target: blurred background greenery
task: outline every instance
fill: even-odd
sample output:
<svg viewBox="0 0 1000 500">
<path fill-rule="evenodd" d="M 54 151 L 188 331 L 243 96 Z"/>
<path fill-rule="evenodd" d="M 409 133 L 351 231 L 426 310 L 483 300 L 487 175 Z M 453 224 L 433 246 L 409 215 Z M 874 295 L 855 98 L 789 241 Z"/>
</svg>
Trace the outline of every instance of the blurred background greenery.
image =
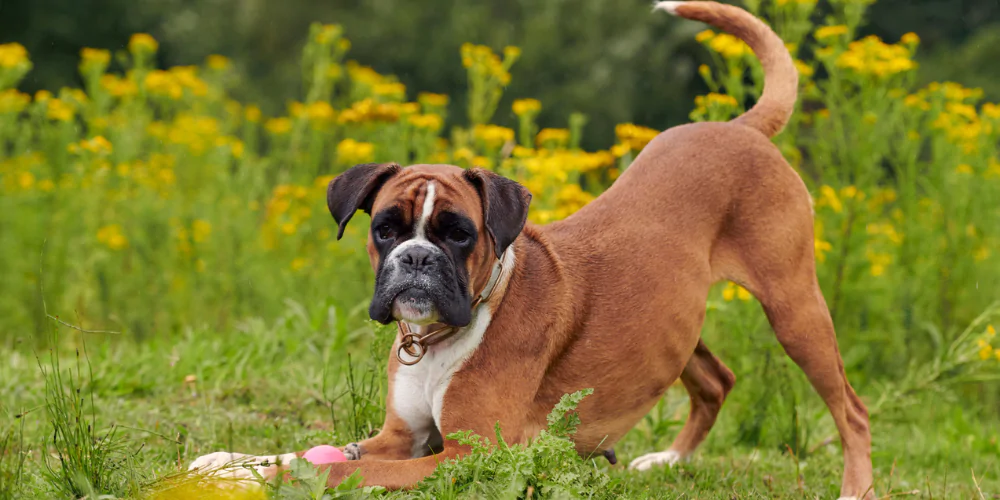
<svg viewBox="0 0 1000 500">
<path fill-rule="evenodd" d="M 282 114 L 287 102 L 298 97 L 302 86 L 300 56 L 310 22 L 340 23 L 352 45 L 349 56 L 384 74 L 396 74 L 408 89 L 450 94 L 454 117 L 465 117 L 459 109 L 466 100 L 466 72 L 458 62 L 459 46 L 468 41 L 500 48 L 509 44 L 524 48 L 515 79 L 507 90 L 495 123 L 511 127 L 517 122 L 509 103 L 519 97 L 534 97 L 546 104 L 539 118 L 540 126 L 563 127 L 570 112 L 583 112 L 590 118 L 583 144 L 588 150 L 610 146 L 614 124 L 630 122 L 661 129 L 687 121 L 693 97 L 707 92 L 695 69 L 709 57 L 692 36 L 703 27 L 696 23 L 676 23 L 667 16 L 654 16 L 633 4 L 602 0 L 424 0 L 417 2 L 386 0 L 281 1 L 243 0 L 0 0 L 0 43 L 21 42 L 32 56 L 35 67 L 20 87 L 23 92 L 81 86 L 77 65 L 81 47 L 123 49 L 131 33 L 148 32 L 160 42 L 158 67 L 198 64 L 209 54 L 218 53 L 231 58 L 241 81 L 233 86 L 235 99 L 260 103 L 266 114 Z M 875 34 L 891 41 L 910 31 L 921 34 L 921 77 L 924 82 L 952 80 L 984 89 L 987 101 L 1000 99 L 1000 95 L 1000 0 L 882 0 L 873 5 L 860 35 Z M 824 0 L 813 16 L 820 20 L 830 13 Z"/>
</svg>

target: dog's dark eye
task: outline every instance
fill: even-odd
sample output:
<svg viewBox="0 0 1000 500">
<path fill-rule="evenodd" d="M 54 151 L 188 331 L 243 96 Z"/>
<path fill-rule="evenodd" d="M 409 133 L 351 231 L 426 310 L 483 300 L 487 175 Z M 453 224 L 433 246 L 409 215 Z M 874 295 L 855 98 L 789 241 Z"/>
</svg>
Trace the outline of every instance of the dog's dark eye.
<svg viewBox="0 0 1000 500">
<path fill-rule="evenodd" d="M 396 237 L 396 233 L 394 229 L 388 224 L 382 224 L 376 228 L 375 232 L 377 237 L 381 240 L 387 240 L 392 239 Z"/>
<path fill-rule="evenodd" d="M 457 229 L 453 229 L 448 233 L 447 238 L 452 241 L 459 244 L 463 244 L 468 242 L 470 238 L 469 234 L 463 230 L 455 228 Z"/>
</svg>

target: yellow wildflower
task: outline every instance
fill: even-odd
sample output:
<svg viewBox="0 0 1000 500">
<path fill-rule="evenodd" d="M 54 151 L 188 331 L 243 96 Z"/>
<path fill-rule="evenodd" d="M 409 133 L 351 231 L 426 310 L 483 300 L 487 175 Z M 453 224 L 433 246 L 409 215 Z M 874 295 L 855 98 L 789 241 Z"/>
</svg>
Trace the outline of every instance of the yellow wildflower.
<svg viewBox="0 0 1000 500">
<path fill-rule="evenodd" d="M 261 118 L 261 111 L 259 107 L 255 105 L 249 105 L 245 107 L 244 113 L 246 120 L 250 122 L 255 123 L 259 122 Z"/>
<path fill-rule="evenodd" d="M 628 123 L 616 125 L 615 131 L 619 143 L 624 145 L 635 151 L 641 150 L 653 139 L 660 133 L 653 129 Z M 616 153 L 613 148 L 612 153 Z"/>
<path fill-rule="evenodd" d="M 404 84 L 395 82 L 391 83 L 382 83 L 376 84 L 373 88 L 374 95 L 382 97 L 386 97 L 394 99 L 401 99 L 405 98 L 406 89 Z"/>
<path fill-rule="evenodd" d="M 103 70 L 110 62 L 111 55 L 109 50 L 89 48 L 83 48 L 80 53 L 81 59 L 81 68 L 89 69 L 90 68 L 100 68 Z"/>
<path fill-rule="evenodd" d="M 800 60 L 796 59 L 795 58 L 794 63 L 799 73 L 803 77 L 808 78 L 814 75 L 815 71 L 810 65 Z"/>
<path fill-rule="evenodd" d="M 987 337 L 991 338 L 995 337 L 997 332 L 992 324 L 990 324 L 989 326 L 988 324 L 986 331 Z"/>
<path fill-rule="evenodd" d="M 212 224 L 206 220 L 198 219 L 193 222 L 191 231 L 192 239 L 196 242 L 203 242 L 207 240 L 211 234 L 212 228 Z"/>
<path fill-rule="evenodd" d="M 447 106 L 449 102 L 449 97 L 444 94 L 438 94 L 426 92 L 421 92 L 418 96 L 418 101 L 426 107 L 438 108 Z"/>
<path fill-rule="evenodd" d="M 268 120 L 265 124 L 265 129 L 269 132 L 275 135 L 283 135 L 289 133 L 292 127 L 291 119 L 282 117 L 280 118 L 273 118 Z"/>
<path fill-rule="evenodd" d="M 818 40 L 824 40 L 830 38 L 847 35 L 849 32 L 848 27 L 844 25 L 835 25 L 833 26 L 825 26 L 816 30 L 815 37 Z"/>
<path fill-rule="evenodd" d="M 506 143 L 514 140 L 514 131 L 511 129 L 494 125 L 485 125 L 479 124 L 474 127 L 473 132 L 474 137 L 485 144 L 487 148 L 498 148 L 502 146 Z"/>
<path fill-rule="evenodd" d="M 97 240 L 113 250 L 120 250 L 126 248 L 128 245 L 128 241 L 122 232 L 121 226 L 117 224 L 111 224 L 100 228 L 97 233 Z"/>
<path fill-rule="evenodd" d="M 974 173 L 974 172 L 971 166 L 967 164 L 960 164 L 955 169 L 956 173 L 970 175 Z"/>
<path fill-rule="evenodd" d="M 34 185 L 35 181 L 35 176 L 30 172 L 19 172 L 17 183 L 22 190 L 28 190 Z"/>
<path fill-rule="evenodd" d="M 979 351 L 979 356 L 981 360 L 988 360 L 994 356 L 994 351 L 993 347 L 989 345 L 984 345 Z"/>
<path fill-rule="evenodd" d="M 317 101 L 310 104 L 304 108 L 304 114 L 312 121 L 318 123 L 329 123 L 333 121 L 335 117 L 335 111 L 331 105 L 324 101 Z"/>
<path fill-rule="evenodd" d="M 726 301 L 731 301 L 737 298 L 742 301 L 750 301 L 753 295 L 747 290 L 741 286 L 731 282 L 728 282 L 722 293 L 723 299 Z"/>
<path fill-rule="evenodd" d="M 328 24 L 322 26 L 316 36 L 316 40 L 319 44 L 326 45 L 341 37 L 342 33 L 342 28 L 340 25 L 332 24 Z"/>
<path fill-rule="evenodd" d="M 516 116 L 520 116 L 538 113 L 541 109 L 541 103 L 537 99 L 521 99 L 515 100 L 512 106 L 512 109 Z"/>
<path fill-rule="evenodd" d="M 183 87 L 174 74 L 161 70 L 155 70 L 148 73 L 145 77 L 143 84 L 148 91 L 154 94 L 166 96 L 172 99 L 180 99 L 183 95 Z"/>
<path fill-rule="evenodd" d="M 293 271 L 298 271 L 305 267 L 308 263 L 307 259 L 301 257 L 297 257 L 291 262 L 290 267 Z"/>
<path fill-rule="evenodd" d="M 219 71 L 228 69 L 230 65 L 230 61 L 227 57 L 217 54 L 213 54 L 206 57 L 206 65 L 211 69 Z"/>
<path fill-rule="evenodd" d="M 1000 119 L 1000 104 L 988 103 L 983 105 L 982 114 L 986 117 L 994 119 Z"/>
<path fill-rule="evenodd" d="M 359 164 L 373 161 L 374 151 L 374 145 L 366 142 L 361 142 L 348 138 L 340 142 L 337 146 L 337 157 L 340 162 L 344 164 Z"/>
<path fill-rule="evenodd" d="M 912 46 L 920 44 L 920 38 L 917 34 L 912 32 L 908 32 L 902 36 L 900 40 L 903 44 Z"/>
<path fill-rule="evenodd" d="M 9 43 L 5 44 L 0 44 L 0 68 L 14 68 L 29 63 L 28 53 L 24 46 L 18 43 Z"/>
<path fill-rule="evenodd" d="M 110 95 L 117 97 L 126 97 L 138 94 L 138 88 L 134 82 L 130 79 L 122 78 L 112 74 L 105 74 L 100 77 L 100 84 Z"/>
<path fill-rule="evenodd" d="M 705 30 L 695 35 L 695 40 L 699 43 L 703 43 L 711 40 L 715 36 L 715 32 L 711 30 Z"/>
<path fill-rule="evenodd" d="M 536 144 L 540 146 L 547 145 L 558 147 L 564 147 L 568 143 L 570 136 L 570 131 L 566 129 L 545 128 L 538 133 L 536 139 Z"/>
<path fill-rule="evenodd" d="M 95 154 L 102 155 L 110 154 L 113 150 L 112 145 L 107 139 L 102 136 L 96 136 L 90 139 L 80 141 L 79 146 L 82 149 Z"/>
<path fill-rule="evenodd" d="M 30 102 L 30 96 L 26 94 L 19 92 L 15 89 L 9 89 L 0 91 L 0 114 L 13 113 L 20 113 Z"/>
<path fill-rule="evenodd" d="M 416 128 L 434 131 L 440 130 L 443 124 L 443 120 L 439 115 L 433 114 L 415 114 L 407 117 L 407 121 Z"/>
<path fill-rule="evenodd" d="M 748 45 L 740 39 L 726 33 L 722 33 L 714 36 L 708 42 L 707 46 L 727 59 L 735 59 L 752 53 Z"/>
<path fill-rule="evenodd" d="M 63 100 L 56 98 L 48 100 L 47 105 L 46 116 L 50 119 L 60 121 L 67 122 L 72 120 L 75 112 L 73 107 Z"/>
<path fill-rule="evenodd" d="M 820 198 L 816 201 L 816 205 L 820 207 L 825 206 L 829 206 L 834 212 L 838 213 L 842 212 L 843 208 L 842 202 L 833 188 L 827 185 L 825 185 L 820 187 Z"/>
<path fill-rule="evenodd" d="M 134 54 L 137 53 L 152 53 L 157 51 L 158 47 L 158 43 L 151 35 L 144 33 L 137 33 L 132 35 L 128 44 L 128 50 Z"/>
</svg>

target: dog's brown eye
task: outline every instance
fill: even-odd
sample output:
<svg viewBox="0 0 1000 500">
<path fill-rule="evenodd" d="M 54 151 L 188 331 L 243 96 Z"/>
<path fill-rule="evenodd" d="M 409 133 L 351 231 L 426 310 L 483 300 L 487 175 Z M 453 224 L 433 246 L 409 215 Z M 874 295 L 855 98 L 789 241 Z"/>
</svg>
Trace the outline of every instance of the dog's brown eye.
<svg viewBox="0 0 1000 500">
<path fill-rule="evenodd" d="M 392 227 L 387 224 L 382 224 L 376 228 L 376 234 L 380 240 L 387 240 L 395 238 L 396 234 Z"/>
</svg>

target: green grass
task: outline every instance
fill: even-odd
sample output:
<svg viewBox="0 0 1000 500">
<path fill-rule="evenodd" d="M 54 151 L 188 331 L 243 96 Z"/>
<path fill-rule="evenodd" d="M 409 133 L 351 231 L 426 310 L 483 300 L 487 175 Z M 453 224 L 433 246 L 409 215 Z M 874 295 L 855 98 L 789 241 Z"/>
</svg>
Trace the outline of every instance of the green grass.
<svg viewBox="0 0 1000 500">
<path fill-rule="evenodd" d="M 63 498 L 98 493 L 131 498 L 157 489 L 165 478 L 175 478 L 198 455 L 221 450 L 266 454 L 304 449 L 320 443 L 341 444 L 366 436 L 381 424 L 385 382 L 383 364 L 392 332 L 380 327 L 348 332 L 343 326 L 311 325 L 302 309 L 293 308 L 276 322 L 248 321 L 240 328 L 226 332 L 191 329 L 181 336 L 136 343 L 111 336 L 91 336 L 62 327 L 57 332 L 58 357 L 17 344 L 0 349 L 0 399 L 8 410 L 1 428 L 23 429 L 23 440 L 16 431 L 0 442 L 0 498 Z M 734 371 L 750 365 L 759 373 L 745 387 L 738 382 L 709 438 L 692 461 L 674 468 L 635 474 L 624 469 L 628 461 L 644 453 L 667 447 L 686 417 L 686 396 L 679 386 L 672 387 L 662 402 L 615 447 L 621 463 L 612 467 L 602 458 L 583 461 L 574 458 L 569 470 L 590 470 L 605 487 L 583 490 L 586 496 L 642 498 L 832 498 L 838 493 L 842 462 L 831 418 L 795 368 L 767 347 L 746 353 Z M 942 403 L 940 393 L 914 391 L 906 411 L 876 412 L 872 419 L 873 457 L 880 495 L 911 493 L 913 498 L 972 498 L 1000 493 L 999 417 L 982 407 Z M 407 495 L 430 498 L 464 497 L 503 490 L 510 478 L 497 473 L 516 456 L 509 450 L 469 460 Z M 561 469 L 553 465 L 561 452 L 549 440 L 543 448 L 517 452 L 536 460 L 522 484 L 537 484 Z M 890 390 L 884 385 L 857 385 L 869 403 Z M 716 337 L 711 314 L 705 334 L 723 355 L 733 348 Z M 278 498 L 306 491 L 303 484 L 297 489 L 283 489 Z M 336 348 L 338 338 L 351 338 L 349 349 Z M 27 458 L 22 471 L 18 472 L 20 458 Z"/>
</svg>

